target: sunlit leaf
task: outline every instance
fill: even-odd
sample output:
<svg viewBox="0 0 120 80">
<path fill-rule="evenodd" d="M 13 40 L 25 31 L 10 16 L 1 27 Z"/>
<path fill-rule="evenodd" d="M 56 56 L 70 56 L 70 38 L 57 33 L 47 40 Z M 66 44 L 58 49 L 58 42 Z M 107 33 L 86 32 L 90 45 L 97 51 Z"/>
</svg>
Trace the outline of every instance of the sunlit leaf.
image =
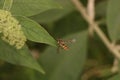
<svg viewBox="0 0 120 80">
<path fill-rule="evenodd" d="M 24 32 L 28 40 L 34 41 L 35 42 L 44 43 L 54 46 L 56 46 L 56 40 L 51 36 L 49 34 L 41 25 L 30 19 L 25 17 L 20 16 L 16 16 L 16 17 L 20 22 L 21 26 L 22 24 L 22 29 Z"/>
</svg>

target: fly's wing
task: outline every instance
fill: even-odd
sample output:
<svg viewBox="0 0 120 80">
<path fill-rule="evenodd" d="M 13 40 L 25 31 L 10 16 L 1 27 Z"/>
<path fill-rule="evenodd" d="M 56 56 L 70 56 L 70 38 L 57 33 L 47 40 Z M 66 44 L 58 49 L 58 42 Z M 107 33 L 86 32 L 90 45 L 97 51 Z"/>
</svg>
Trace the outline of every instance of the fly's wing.
<svg viewBox="0 0 120 80">
<path fill-rule="evenodd" d="M 68 43 L 72 43 L 76 42 L 76 39 L 67 40 L 57 39 L 58 43 L 57 53 L 60 53 L 60 48 L 66 50 L 66 51 L 70 49 L 69 48 L 67 44 Z"/>
<path fill-rule="evenodd" d="M 64 40 L 64 43 L 72 43 L 76 42 L 76 41 L 75 37 L 74 39 Z"/>
</svg>

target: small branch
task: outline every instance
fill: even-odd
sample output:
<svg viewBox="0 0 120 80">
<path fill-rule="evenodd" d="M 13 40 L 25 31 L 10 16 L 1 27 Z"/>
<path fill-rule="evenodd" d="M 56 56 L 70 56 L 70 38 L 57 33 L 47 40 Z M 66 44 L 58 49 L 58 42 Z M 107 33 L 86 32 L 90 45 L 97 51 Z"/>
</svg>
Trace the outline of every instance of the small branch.
<svg viewBox="0 0 120 80">
<path fill-rule="evenodd" d="M 87 10 L 89 17 L 93 20 L 94 20 L 95 14 L 95 0 L 88 0 Z"/>
<path fill-rule="evenodd" d="M 119 60 L 115 58 L 114 61 L 112 69 L 111 68 L 112 73 L 114 73 L 118 72 L 119 68 Z"/>
<path fill-rule="evenodd" d="M 89 18 L 92 18 L 90 19 L 94 21 L 95 15 L 95 0 L 88 0 L 87 8 L 87 12 L 89 16 Z M 90 36 L 93 36 L 94 35 L 94 31 L 92 25 L 89 25 L 89 28 L 88 28 Z"/>
<path fill-rule="evenodd" d="M 86 11 L 86 10 L 82 4 L 79 0 L 72 0 L 73 4 L 75 5 L 77 9 L 88 23 L 91 24 L 94 30 L 98 35 L 104 43 L 109 50 L 113 53 L 116 58 L 120 59 L 120 55 L 119 51 L 115 48 L 114 49 L 112 45 L 111 44 L 111 43 L 103 32 L 102 32 L 97 23 L 94 22 L 89 16 Z"/>
<path fill-rule="evenodd" d="M 10 10 L 12 6 L 13 0 L 6 0 L 4 1 L 3 10 L 5 10 L 9 11 Z"/>
<path fill-rule="evenodd" d="M 120 50 L 120 45 L 116 45 L 116 48 L 119 52 Z"/>
</svg>

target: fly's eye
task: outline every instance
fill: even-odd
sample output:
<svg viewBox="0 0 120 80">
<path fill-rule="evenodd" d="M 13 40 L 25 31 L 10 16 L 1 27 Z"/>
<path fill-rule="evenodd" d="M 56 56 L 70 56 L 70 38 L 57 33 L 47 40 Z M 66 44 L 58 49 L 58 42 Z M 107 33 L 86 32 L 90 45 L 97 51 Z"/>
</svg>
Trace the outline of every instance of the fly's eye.
<svg viewBox="0 0 120 80">
<path fill-rule="evenodd" d="M 65 44 L 61 44 L 64 46 L 65 46 Z"/>
</svg>

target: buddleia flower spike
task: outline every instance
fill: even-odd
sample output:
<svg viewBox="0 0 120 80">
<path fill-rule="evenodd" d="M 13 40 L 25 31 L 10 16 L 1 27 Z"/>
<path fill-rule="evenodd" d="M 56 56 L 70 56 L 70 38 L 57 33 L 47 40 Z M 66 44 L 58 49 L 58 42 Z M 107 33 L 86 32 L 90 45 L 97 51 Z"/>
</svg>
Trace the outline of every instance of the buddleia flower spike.
<svg viewBox="0 0 120 80">
<path fill-rule="evenodd" d="M 2 34 L 1 38 L 6 42 L 10 44 L 11 45 L 15 46 L 17 49 L 21 49 L 24 45 L 26 41 L 26 38 L 21 28 L 21 24 L 20 26 L 19 21 L 16 20 L 9 11 L 1 10 L 0 11 L 0 34 Z"/>
</svg>

